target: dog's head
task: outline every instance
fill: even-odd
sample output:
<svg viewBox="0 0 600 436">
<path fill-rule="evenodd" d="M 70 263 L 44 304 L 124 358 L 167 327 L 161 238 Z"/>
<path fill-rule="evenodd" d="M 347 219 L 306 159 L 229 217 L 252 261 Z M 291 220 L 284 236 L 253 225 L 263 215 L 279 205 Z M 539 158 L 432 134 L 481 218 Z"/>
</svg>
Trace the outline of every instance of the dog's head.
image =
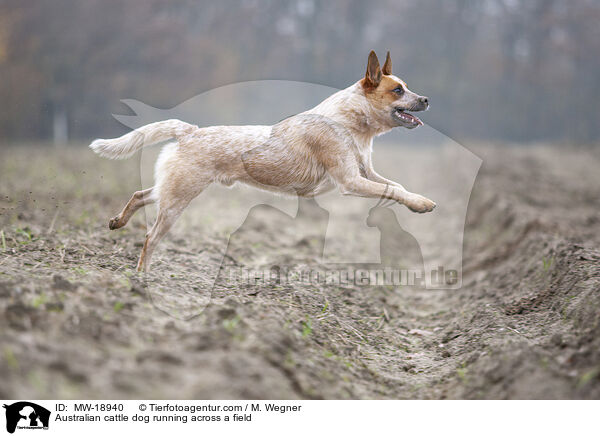
<svg viewBox="0 0 600 436">
<path fill-rule="evenodd" d="M 392 64 L 389 51 L 382 69 L 375 52 L 371 50 L 368 60 L 366 75 L 360 82 L 371 111 L 376 115 L 379 121 L 391 128 L 400 126 L 411 129 L 423 124 L 421 120 L 409 112 L 422 111 L 429 109 L 428 98 L 417 94 L 408 89 L 406 83 L 392 74 Z"/>
</svg>

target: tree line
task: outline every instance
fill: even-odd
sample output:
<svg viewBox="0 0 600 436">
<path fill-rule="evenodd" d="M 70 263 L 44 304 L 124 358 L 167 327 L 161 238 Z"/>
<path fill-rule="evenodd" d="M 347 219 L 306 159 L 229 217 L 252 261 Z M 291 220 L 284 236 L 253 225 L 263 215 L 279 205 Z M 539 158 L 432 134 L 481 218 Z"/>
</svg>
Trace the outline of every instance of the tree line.
<svg viewBox="0 0 600 436">
<path fill-rule="evenodd" d="M 384 0 L 367 2 L 358 0 L 237 1 L 89 0 L 63 0 L 43 1 L 1 0 L 0 7 L 0 138 L 5 141 L 61 139 L 82 139 L 119 134 L 126 130 L 110 114 L 127 112 L 118 101 L 130 97 L 158 107 L 171 107 L 203 91 L 234 82 L 264 79 L 300 80 L 344 88 L 362 76 L 369 50 L 374 49 L 382 56 L 391 49 L 395 72 L 416 91 L 429 96 L 433 107 L 426 117 L 430 125 L 457 139 L 476 138 L 489 140 L 594 142 L 600 137 L 600 126 L 597 120 L 600 63 L 600 2 L 596 0 L 485 0 L 476 2 L 464 0 Z"/>
</svg>

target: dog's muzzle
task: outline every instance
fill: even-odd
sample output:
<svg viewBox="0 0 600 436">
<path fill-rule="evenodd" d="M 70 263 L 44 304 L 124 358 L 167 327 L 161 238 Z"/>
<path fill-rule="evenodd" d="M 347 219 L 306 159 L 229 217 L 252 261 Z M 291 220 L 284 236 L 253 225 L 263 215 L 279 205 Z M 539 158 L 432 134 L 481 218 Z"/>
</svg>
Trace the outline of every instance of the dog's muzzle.
<svg viewBox="0 0 600 436">
<path fill-rule="evenodd" d="M 393 116 L 400 122 L 403 127 L 414 128 L 420 125 L 423 125 L 423 122 L 417 117 L 408 111 L 426 111 L 429 107 L 428 97 L 419 97 L 416 103 L 409 107 L 410 108 L 397 107 L 394 109 Z"/>
</svg>

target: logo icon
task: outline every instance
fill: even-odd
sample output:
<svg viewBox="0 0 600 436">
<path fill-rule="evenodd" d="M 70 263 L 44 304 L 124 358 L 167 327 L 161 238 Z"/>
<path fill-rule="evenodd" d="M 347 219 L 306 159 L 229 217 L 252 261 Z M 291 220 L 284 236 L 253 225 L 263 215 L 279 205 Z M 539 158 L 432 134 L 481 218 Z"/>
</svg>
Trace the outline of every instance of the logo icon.
<svg viewBox="0 0 600 436">
<path fill-rule="evenodd" d="M 6 410 L 6 428 L 9 433 L 14 433 L 16 429 L 48 429 L 50 416 L 51 412 L 43 407 L 31 402 L 22 401 L 7 405 L 2 405 Z"/>
</svg>

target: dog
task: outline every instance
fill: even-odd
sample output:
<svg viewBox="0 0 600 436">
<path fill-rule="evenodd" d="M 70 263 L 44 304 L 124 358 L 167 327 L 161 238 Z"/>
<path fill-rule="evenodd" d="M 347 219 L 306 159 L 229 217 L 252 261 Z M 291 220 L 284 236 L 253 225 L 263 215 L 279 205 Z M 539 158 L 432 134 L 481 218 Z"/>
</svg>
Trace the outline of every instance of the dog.
<svg viewBox="0 0 600 436">
<path fill-rule="evenodd" d="M 137 267 L 137 271 L 148 271 L 154 249 L 190 202 L 212 183 L 219 183 L 228 186 L 238 182 L 275 192 L 311 197 L 327 192 L 337 187 L 341 194 L 393 200 L 418 213 L 430 212 L 437 206 L 432 200 L 407 190 L 400 184 L 382 177 L 374 170 L 371 159 L 373 138 L 397 127 L 412 129 L 423 124 L 421 120 L 409 112 L 422 111 L 429 109 L 428 98 L 410 91 L 405 82 L 392 74 L 392 63 L 389 51 L 381 68 L 375 52 L 370 51 L 365 76 L 354 84 L 332 95 L 310 110 L 287 118 L 272 126 L 215 126 L 203 128 L 175 119 L 148 124 L 116 139 L 96 139 L 89 145 L 93 151 L 106 158 L 121 159 L 129 157 L 146 145 L 172 140 L 177 141 L 163 146 L 155 167 L 155 186 L 135 192 L 121 212 L 109 221 L 109 228 L 113 230 L 125 226 L 135 211 L 157 201 L 158 213 L 155 223 L 147 234 Z"/>
</svg>

